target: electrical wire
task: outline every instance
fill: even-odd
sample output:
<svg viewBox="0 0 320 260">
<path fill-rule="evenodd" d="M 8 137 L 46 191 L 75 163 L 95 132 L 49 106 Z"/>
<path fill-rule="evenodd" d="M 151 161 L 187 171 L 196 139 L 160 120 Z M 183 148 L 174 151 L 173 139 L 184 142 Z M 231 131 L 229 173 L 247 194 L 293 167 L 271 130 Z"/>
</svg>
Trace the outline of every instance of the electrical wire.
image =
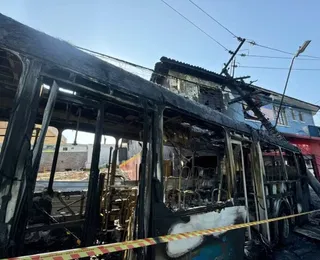
<svg viewBox="0 0 320 260">
<path fill-rule="evenodd" d="M 279 49 L 272 47 L 271 47 L 264 45 L 259 44 L 252 40 L 246 40 L 248 43 L 254 46 L 255 46 L 266 49 L 282 53 L 287 54 L 292 56 L 297 54 L 290 52 Z M 305 55 L 302 54 L 298 56 L 302 57 L 306 57 L 316 59 L 320 59 L 320 57 L 317 56 Z"/>
<path fill-rule="evenodd" d="M 147 67 L 145 67 L 141 65 L 136 64 L 128 61 L 124 60 L 111 56 L 109 56 L 109 55 L 94 51 L 89 49 L 74 45 L 74 47 L 78 48 L 78 49 L 82 50 L 95 54 L 112 59 L 117 61 L 122 62 L 129 65 L 140 68 L 147 70 L 153 71 L 153 70 Z"/>
<path fill-rule="evenodd" d="M 187 0 L 193 5 L 221 27 L 234 37 L 238 39 L 239 40 L 243 39 L 242 38 L 238 36 L 225 26 L 216 19 L 202 8 L 192 0 Z M 296 54 L 291 52 L 286 51 L 276 48 L 265 45 L 260 44 L 252 40 L 247 39 L 246 42 L 254 46 L 255 46 L 273 51 L 278 52 L 285 54 L 291 55 L 292 56 Z M 170 8 L 173 10 L 185 19 L 194 26 L 204 33 L 209 37 L 212 38 L 212 37 L 198 26 L 191 21 L 177 10 L 170 5 L 165 1 L 161 0 L 164 3 Z M 300 57 L 307 57 L 312 59 L 309 60 L 316 60 L 320 59 L 320 57 L 316 56 L 306 55 L 301 54 Z M 267 56 L 264 58 L 275 58 L 286 59 L 290 59 L 292 58 L 286 57 L 267 57 Z M 221 47 L 230 52 L 227 48 L 220 43 L 213 39 L 216 43 L 218 43 Z M 247 56 L 252 56 L 250 57 L 256 56 L 254 55 L 246 55 Z M 265 57 L 261 55 L 260 57 Z M 244 56 L 245 55 L 240 55 L 240 56 Z M 255 55 L 258 57 L 259 55 Z M 301 58 L 299 59 L 302 60 Z"/>
<path fill-rule="evenodd" d="M 192 0 L 188 0 L 188 1 L 201 11 L 205 14 L 216 23 L 224 29 L 234 37 L 238 39 L 239 37 L 234 34 L 233 32 L 223 25 L 216 19 L 213 17 L 207 12 L 198 5 L 193 1 Z"/>
<path fill-rule="evenodd" d="M 285 51 L 275 48 L 259 44 L 252 40 L 247 40 L 248 43 L 254 46 L 256 46 L 270 50 L 286 54 L 293 55 L 295 54 L 293 53 L 292 53 Z"/>
<path fill-rule="evenodd" d="M 221 46 L 224 50 L 230 52 L 228 53 L 232 53 L 232 51 L 228 50 L 225 46 L 215 39 L 209 34 L 193 22 L 164 0 L 160 0 L 175 12 L 185 19 L 186 20 L 203 33 L 216 43 Z M 192 0 L 187 0 L 216 23 L 233 36 L 239 40 L 243 39 L 242 38 L 238 36 L 225 26 L 216 19 L 202 8 L 198 5 Z M 276 48 L 265 45 L 260 44 L 252 40 L 247 39 L 246 42 L 252 45 L 253 46 L 255 46 L 273 51 L 278 52 L 292 56 L 296 54 L 291 52 L 286 51 Z M 300 57 L 305 57 L 310 58 L 310 60 L 319 60 L 320 58 L 320 57 L 316 56 L 306 55 L 301 54 Z M 256 57 L 260 56 L 260 58 L 271 58 L 271 56 L 255 55 L 245 55 L 245 56 Z M 293 58 L 287 57 L 273 57 L 272 58 L 287 59 L 291 59 Z M 304 59 L 300 58 L 300 61 Z M 239 54 L 241 55 L 239 56 L 244 56 L 244 55 Z"/>
<path fill-rule="evenodd" d="M 196 28 L 199 30 L 213 41 L 225 50 L 225 51 L 230 52 L 226 47 L 214 38 L 208 33 L 205 31 L 200 27 L 193 22 L 188 18 L 181 13 L 179 11 L 169 4 L 164 0 L 159 0 L 162 2 L 179 15 L 191 24 Z"/>
<path fill-rule="evenodd" d="M 271 67 L 255 66 L 250 66 L 236 65 L 237 68 L 244 68 L 259 69 L 276 70 L 288 70 L 288 68 L 280 67 Z M 303 71 L 320 71 L 320 68 L 314 68 L 316 69 L 308 68 L 292 68 L 292 70 Z"/>
<path fill-rule="evenodd" d="M 216 19 L 202 8 L 198 5 L 192 0 L 188 0 L 188 1 L 201 11 L 217 24 L 224 29 L 234 37 L 238 39 L 238 40 L 243 38 L 238 36 L 225 26 L 222 24 Z M 247 40 L 245 41 L 254 46 L 255 46 L 266 49 L 282 53 L 291 55 L 291 56 L 296 54 L 290 52 L 279 49 L 272 47 L 256 43 L 255 41 L 251 40 Z M 307 55 L 301 55 L 299 56 L 308 57 L 314 59 L 320 59 L 320 57 Z M 283 57 L 278 57 L 281 58 Z M 290 57 L 289 59 L 291 59 Z"/>
<path fill-rule="evenodd" d="M 234 37 L 238 39 L 238 40 L 243 38 L 239 37 L 229 29 L 222 24 L 216 19 L 202 8 L 198 5 L 192 0 L 187 0 L 206 15 L 212 20 L 224 29 Z M 254 41 L 250 40 L 246 40 L 249 44 L 263 48 L 265 48 L 271 50 L 280 52 L 286 54 L 294 55 L 294 54 L 289 52 L 267 46 L 259 44 L 258 44 Z M 282 57 L 285 59 L 292 59 L 289 57 Z M 246 56 L 256 56 L 254 55 L 245 55 Z M 255 55 L 258 57 L 260 55 Z M 240 55 L 240 56 L 244 56 L 244 55 Z M 259 57 L 264 57 L 262 56 L 261 56 Z M 283 58 L 281 57 L 280 57 L 278 58 Z M 269 58 L 270 58 L 272 57 L 268 57 Z M 267 57 L 266 55 L 266 59 Z M 320 60 L 320 57 L 319 58 Z"/>
<path fill-rule="evenodd" d="M 224 29 L 234 37 L 238 39 L 241 39 L 241 37 L 239 37 L 229 29 L 222 24 L 216 19 L 202 8 L 193 1 L 191 0 L 187 0 L 206 15 L 212 20 Z M 259 44 L 252 40 L 247 40 L 245 41 L 252 45 L 267 49 L 274 51 L 280 52 L 286 54 L 293 55 L 295 54 L 285 51 L 275 48 Z M 166 3 L 169 7 L 171 7 L 170 6 Z M 163 0 L 160 1 L 164 2 Z M 174 10 L 177 12 L 179 11 Z"/>
<path fill-rule="evenodd" d="M 293 57 L 276 56 L 259 55 L 253 55 L 242 53 L 237 55 L 243 57 L 256 58 L 260 58 L 277 59 L 282 59 L 291 60 L 292 58 Z M 316 58 L 296 58 L 296 60 L 314 61 L 320 61 L 320 59 Z"/>
</svg>

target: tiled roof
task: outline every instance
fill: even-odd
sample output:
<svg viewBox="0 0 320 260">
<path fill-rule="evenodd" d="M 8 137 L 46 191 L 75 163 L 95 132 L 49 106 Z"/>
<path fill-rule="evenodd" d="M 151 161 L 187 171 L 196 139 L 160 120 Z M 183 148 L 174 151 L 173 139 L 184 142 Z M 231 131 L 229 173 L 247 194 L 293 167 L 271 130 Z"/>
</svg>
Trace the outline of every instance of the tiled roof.
<svg viewBox="0 0 320 260">
<path fill-rule="evenodd" d="M 203 67 L 192 65 L 188 63 L 180 62 L 182 61 L 177 61 L 177 60 L 166 57 L 165 58 L 164 56 L 160 58 L 160 61 L 166 63 L 178 64 L 187 68 L 191 68 L 195 70 L 196 70 L 210 74 L 214 74 L 218 76 L 220 75 L 216 73 L 203 68 Z"/>
<path fill-rule="evenodd" d="M 226 77 L 200 67 L 189 64 L 165 57 L 161 57 L 160 62 L 155 65 L 155 71 L 158 72 L 165 73 L 164 69 L 169 69 L 196 77 L 206 80 L 211 81 L 213 81 L 221 84 L 226 83 L 227 79 Z"/>
</svg>

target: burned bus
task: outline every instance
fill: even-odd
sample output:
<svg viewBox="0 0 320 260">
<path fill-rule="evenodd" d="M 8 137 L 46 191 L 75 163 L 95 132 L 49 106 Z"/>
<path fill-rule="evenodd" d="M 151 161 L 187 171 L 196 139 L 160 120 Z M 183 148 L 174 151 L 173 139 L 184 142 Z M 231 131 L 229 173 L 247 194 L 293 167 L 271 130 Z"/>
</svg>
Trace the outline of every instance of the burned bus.
<svg viewBox="0 0 320 260">
<path fill-rule="evenodd" d="M 243 123 L 235 121 L 223 114 L 178 95 L 158 85 L 116 67 L 82 51 L 69 44 L 28 27 L 0 14 L 0 120 L 8 122 L 0 157 L 0 257 L 11 257 L 65 249 L 180 233 L 272 218 L 307 211 L 309 207 L 309 194 L 306 168 L 300 151 L 282 139 L 254 129 Z M 199 259 L 208 255 L 212 259 L 241 259 L 244 254 L 244 243 L 258 237 L 270 246 L 288 242 L 293 226 L 303 223 L 306 219 L 302 217 L 268 224 L 192 238 L 108 255 L 112 259 Z M 53 183 L 62 132 L 66 129 L 95 133 L 88 187 L 86 191 L 59 192 L 53 189 Z M 138 188 L 124 188 L 115 183 L 116 156 L 119 146 L 115 146 L 109 177 L 99 171 L 99 161 L 102 134 L 135 141 L 141 145 Z M 48 186 L 42 193 L 34 193 L 46 133 L 49 126 L 55 127 L 59 133 Z M 63 215 L 53 209 L 53 202 L 64 197 L 73 197 L 81 202 L 77 211 L 69 210 Z M 35 124 L 42 126 L 35 132 Z"/>
</svg>

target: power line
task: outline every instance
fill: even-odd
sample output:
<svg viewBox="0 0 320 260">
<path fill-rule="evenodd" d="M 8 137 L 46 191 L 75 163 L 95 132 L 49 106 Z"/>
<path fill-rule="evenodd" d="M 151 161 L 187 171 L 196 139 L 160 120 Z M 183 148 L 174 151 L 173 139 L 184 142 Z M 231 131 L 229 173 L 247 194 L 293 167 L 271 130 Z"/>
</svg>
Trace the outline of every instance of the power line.
<svg viewBox="0 0 320 260">
<path fill-rule="evenodd" d="M 264 45 L 259 44 L 252 40 L 247 40 L 248 43 L 254 46 L 260 47 L 263 48 L 274 51 L 290 55 L 295 55 L 295 53 L 290 52 L 279 49 L 272 47 L 271 47 Z M 320 57 L 317 56 L 305 55 L 302 54 L 298 56 L 302 57 L 306 57 L 316 59 L 320 59 Z"/>
<path fill-rule="evenodd" d="M 205 14 L 216 23 L 219 25 L 233 36 L 233 37 L 238 38 L 240 38 L 233 33 L 233 32 L 223 25 L 216 19 L 213 17 L 198 5 L 193 1 L 192 0 L 188 0 L 188 1 L 201 11 Z"/>
<path fill-rule="evenodd" d="M 253 55 L 242 53 L 237 55 L 243 57 L 256 58 L 260 58 L 277 59 L 282 59 L 291 60 L 292 58 L 293 57 L 276 56 L 259 55 Z M 296 58 L 296 60 L 314 61 L 320 61 L 320 57 L 319 59 L 317 58 Z"/>
<path fill-rule="evenodd" d="M 271 67 L 255 66 L 250 66 L 234 65 L 238 68 L 245 68 L 258 69 L 275 70 L 288 70 L 288 68 L 280 67 Z M 314 68 L 316 69 L 308 68 L 292 68 L 292 70 L 303 71 L 320 71 L 320 68 Z"/>
<path fill-rule="evenodd" d="M 193 22 L 181 13 L 176 9 L 169 4 L 165 1 L 163 0 L 159 0 L 162 2 L 175 12 L 181 16 L 183 18 L 208 37 L 217 44 L 222 47 L 225 51 L 230 52 L 226 47 L 214 38 L 200 27 Z"/>
<path fill-rule="evenodd" d="M 225 26 L 216 19 L 202 8 L 198 5 L 192 0 L 187 0 L 205 14 L 216 23 L 224 29 L 234 37 L 238 39 L 239 40 L 243 39 L 242 38 L 238 36 Z M 245 41 L 254 46 L 255 46 L 266 49 L 282 53 L 290 55 L 295 55 L 295 53 L 290 52 L 286 51 L 276 48 L 260 44 L 259 44 L 252 40 L 247 40 Z M 299 55 L 302 57 L 308 57 L 314 59 L 320 59 L 320 57 L 308 55 Z M 171 6 L 170 6 L 166 3 L 168 6 L 172 8 Z M 288 59 L 292 59 L 290 58 L 288 57 Z M 164 2 L 163 0 L 160 1 Z M 177 10 L 174 11 L 178 12 Z M 282 57 L 285 58 L 286 60 L 286 57 Z M 278 58 L 283 58 L 281 57 L 280 57 Z M 300 60 L 302 60 L 301 57 Z"/>
<path fill-rule="evenodd" d="M 259 44 L 254 41 L 250 40 L 247 40 L 248 43 L 254 46 L 256 46 L 267 49 L 278 52 L 291 55 L 293 55 L 295 54 L 285 51 L 275 48 Z"/>
<path fill-rule="evenodd" d="M 232 54 L 232 51 L 228 50 L 225 46 L 215 39 L 209 34 L 193 22 L 164 0 L 159 0 L 161 1 L 165 4 L 171 9 L 182 17 L 199 30 L 220 46 L 226 51 L 227 51 Z M 216 19 L 202 8 L 198 5 L 192 0 L 187 0 L 205 14 L 216 23 L 224 29 L 234 37 L 238 39 L 239 40 L 243 39 L 242 38 L 238 36 L 225 26 Z M 254 46 L 285 54 L 291 55 L 292 56 L 296 54 L 291 52 L 286 51 L 276 48 L 265 45 L 260 44 L 252 40 L 246 40 L 246 42 Z M 303 57 L 312 58 L 309 60 L 316 60 L 320 59 L 320 57 L 308 55 L 305 55 L 301 54 L 300 57 Z M 292 58 L 286 57 L 278 57 L 276 58 L 285 59 L 290 59 Z M 265 57 L 261 55 L 260 59 L 261 58 L 270 58 L 273 56 L 267 56 Z M 247 55 L 245 56 L 249 56 L 253 57 L 255 55 Z M 300 58 L 300 61 L 304 59 Z M 240 55 L 240 56 L 244 56 L 245 55 Z M 257 57 L 260 55 L 256 55 Z"/>
<path fill-rule="evenodd" d="M 187 0 L 206 15 L 212 20 L 224 29 L 234 37 L 238 39 L 242 39 L 243 38 L 239 37 L 229 29 L 225 26 L 222 24 L 216 19 L 202 8 L 193 1 L 191 0 Z M 252 45 L 267 49 L 274 51 L 280 52 L 286 54 L 294 55 L 294 54 L 289 52 L 278 49 L 271 47 L 259 44 L 254 41 L 250 40 L 247 40 L 245 41 Z M 164 2 L 163 0 L 160 1 Z M 168 4 L 167 5 L 170 7 Z M 177 12 L 176 9 L 175 11 Z"/>
<path fill-rule="evenodd" d="M 96 54 L 100 56 L 115 60 L 119 62 L 125 63 L 125 64 L 140 68 L 151 71 L 155 71 L 151 69 L 147 67 L 146 67 L 124 60 L 105 54 L 88 49 L 78 46 L 75 46 L 74 44 L 74 47 L 78 48 L 78 49 L 86 51 L 91 53 Z"/>
<path fill-rule="evenodd" d="M 212 20 L 224 29 L 234 37 L 238 39 L 243 39 L 232 32 L 232 31 L 219 22 L 217 19 L 214 18 L 214 17 L 204 10 L 203 8 L 196 4 L 194 1 L 191 0 L 187 0 L 206 15 Z M 273 48 L 268 46 L 265 46 L 260 44 L 258 44 L 255 41 L 252 41 L 252 40 L 245 40 L 252 45 L 286 54 L 294 55 L 293 53 L 290 53 L 291 52 L 283 51 L 279 49 Z M 240 56 L 244 56 L 244 55 L 242 55 L 240 54 Z M 287 57 L 284 57 L 285 59 L 287 59 Z M 249 55 L 245 55 L 245 56 L 249 56 Z M 250 55 L 250 56 L 254 56 L 254 55 Z M 288 57 L 288 59 L 292 59 Z M 263 56 L 260 56 L 260 57 L 263 57 Z M 278 57 L 281 58 L 281 57 Z"/>
<path fill-rule="evenodd" d="M 242 39 L 242 38 L 238 36 L 225 26 L 216 19 L 202 8 L 198 5 L 192 0 L 187 0 L 206 15 L 212 20 L 224 29 L 234 37 L 238 39 L 238 40 Z M 255 41 L 251 40 L 247 40 L 245 41 L 254 46 L 255 46 L 282 53 L 291 55 L 295 55 L 295 54 L 290 52 L 279 49 L 272 47 L 256 43 Z M 307 55 L 299 55 L 302 56 L 307 57 L 315 59 L 320 59 L 320 57 L 313 56 Z"/>
</svg>

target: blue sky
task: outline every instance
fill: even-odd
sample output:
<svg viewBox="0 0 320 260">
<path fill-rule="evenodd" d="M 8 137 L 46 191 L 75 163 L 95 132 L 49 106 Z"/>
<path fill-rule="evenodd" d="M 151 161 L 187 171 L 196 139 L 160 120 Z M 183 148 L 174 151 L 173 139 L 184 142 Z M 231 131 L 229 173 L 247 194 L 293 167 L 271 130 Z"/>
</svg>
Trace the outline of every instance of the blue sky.
<svg viewBox="0 0 320 260">
<path fill-rule="evenodd" d="M 159 0 L 59 0 L 51 1 L 29 0 L 1 0 L 1 12 L 19 21 L 53 36 L 69 41 L 73 44 L 101 52 L 152 68 L 162 55 L 212 70 L 220 72 L 223 64 L 230 56 L 226 51 L 191 25 Z M 258 43 L 294 53 L 305 40 L 313 40 L 304 54 L 320 57 L 320 35 L 317 27 L 320 23 L 320 2 L 316 0 L 303 1 L 293 0 L 270 1 L 256 0 L 193 0 L 200 6 L 237 35 L 254 41 Z M 190 19 L 229 49 L 234 51 L 238 44 L 237 40 L 197 9 L 187 0 L 165 0 Z M 293 71 L 288 86 L 287 94 L 294 97 L 313 103 L 320 100 L 317 77 L 320 71 Z M 287 70 L 267 70 L 238 67 L 235 72 L 236 76 L 250 75 L 252 80 L 257 80 L 256 85 L 276 91 L 282 92 L 287 74 Z M 290 60 L 282 59 L 260 59 L 251 57 L 238 57 L 237 61 L 239 66 L 255 66 L 289 68 Z M 240 53 L 246 53 L 251 55 L 288 56 L 284 54 L 245 44 Z M 320 59 L 318 60 L 296 60 L 294 68 L 303 68 L 320 69 Z M 320 122 L 318 116 L 315 121 Z"/>
</svg>

